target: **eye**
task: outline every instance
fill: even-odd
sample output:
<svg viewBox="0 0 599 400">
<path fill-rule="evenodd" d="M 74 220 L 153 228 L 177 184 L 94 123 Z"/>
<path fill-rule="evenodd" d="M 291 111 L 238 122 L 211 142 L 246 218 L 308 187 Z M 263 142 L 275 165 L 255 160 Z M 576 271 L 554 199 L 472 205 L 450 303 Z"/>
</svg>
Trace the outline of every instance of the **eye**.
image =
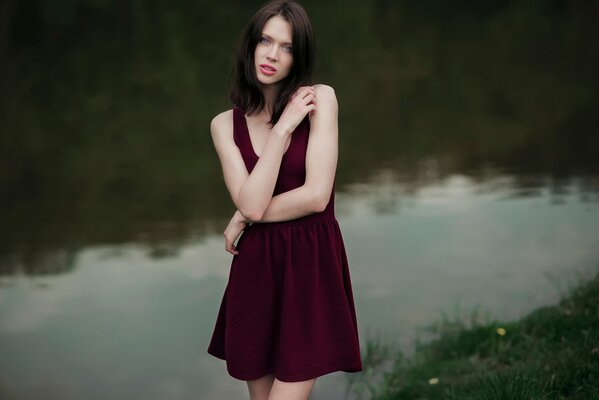
<svg viewBox="0 0 599 400">
<path fill-rule="evenodd" d="M 292 53 L 292 47 L 288 45 L 287 45 L 283 47 L 284 51 L 288 53 Z"/>
<path fill-rule="evenodd" d="M 260 36 L 259 42 L 262 44 L 268 44 L 270 43 L 268 38 L 267 38 L 263 36 L 261 38 Z"/>
</svg>

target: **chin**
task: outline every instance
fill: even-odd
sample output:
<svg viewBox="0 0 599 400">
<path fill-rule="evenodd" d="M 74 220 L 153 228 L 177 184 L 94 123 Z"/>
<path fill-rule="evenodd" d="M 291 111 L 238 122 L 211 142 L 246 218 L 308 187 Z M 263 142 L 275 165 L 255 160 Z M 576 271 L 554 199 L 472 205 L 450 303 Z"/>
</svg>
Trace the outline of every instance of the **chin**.
<svg viewBox="0 0 599 400">
<path fill-rule="evenodd" d="M 265 76 L 260 72 L 259 67 L 256 67 L 256 77 L 259 82 L 264 85 L 276 84 L 281 82 L 281 81 L 285 79 L 285 77 L 281 77 L 276 74 L 272 76 L 269 77 Z"/>
<path fill-rule="evenodd" d="M 270 79 L 258 78 L 258 81 L 263 85 L 270 85 L 277 84 L 281 82 L 281 79 L 276 78 L 272 79 Z"/>
</svg>

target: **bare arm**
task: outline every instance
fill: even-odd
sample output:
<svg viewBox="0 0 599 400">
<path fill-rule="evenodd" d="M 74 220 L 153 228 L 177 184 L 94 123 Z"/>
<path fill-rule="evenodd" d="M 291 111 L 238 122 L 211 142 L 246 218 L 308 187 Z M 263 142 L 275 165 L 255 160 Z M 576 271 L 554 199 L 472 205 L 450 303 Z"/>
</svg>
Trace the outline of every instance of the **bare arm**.
<svg viewBox="0 0 599 400">
<path fill-rule="evenodd" d="M 273 197 L 261 219 L 253 222 L 273 222 L 289 220 L 325 210 L 331 196 L 338 156 L 338 106 L 334 90 L 330 86 L 319 85 L 316 89 L 318 107 L 311 117 L 311 128 L 306 157 L 306 181 L 302 186 Z M 242 214 L 237 216 L 243 219 Z"/>
<path fill-rule="evenodd" d="M 232 111 L 220 114 L 212 120 L 210 128 L 214 144 L 222 166 L 225 183 L 231 195 L 232 200 L 242 215 L 249 221 L 257 221 L 261 220 L 266 209 L 271 201 L 287 139 L 291 133 L 309 111 L 315 109 L 314 101 L 314 89 L 310 87 L 302 87 L 290 101 L 279 120 L 275 125 L 264 149 L 258 161 L 249 175 L 238 148 L 233 141 Z"/>
<path fill-rule="evenodd" d="M 317 85 L 318 107 L 311 116 L 311 129 L 306 158 L 306 180 L 303 186 L 272 197 L 264 214 L 259 221 L 252 221 L 247 218 L 237 209 L 224 233 L 225 239 L 225 249 L 232 254 L 239 254 L 234 245 L 235 241 L 249 222 L 274 222 L 294 219 L 324 210 L 330 199 L 336 170 L 338 147 L 338 125 L 337 118 L 338 110 L 337 101 L 333 89 L 327 86 Z"/>
<path fill-rule="evenodd" d="M 259 222 L 274 222 L 288 220 L 323 211 L 329 202 L 332 192 L 338 157 L 338 105 L 334 90 L 330 86 L 318 85 L 316 89 L 316 96 L 318 107 L 311 117 L 311 128 L 306 157 L 306 181 L 302 186 L 273 197 Z"/>
<path fill-rule="evenodd" d="M 272 196 L 275 186 L 285 148 L 285 144 L 290 133 L 277 131 L 273 128 L 265 147 L 252 172 L 242 184 L 237 195 L 236 204 L 242 214 L 252 221 L 258 220 L 262 215 L 260 210 L 266 209 L 269 201 Z"/>
</svg>

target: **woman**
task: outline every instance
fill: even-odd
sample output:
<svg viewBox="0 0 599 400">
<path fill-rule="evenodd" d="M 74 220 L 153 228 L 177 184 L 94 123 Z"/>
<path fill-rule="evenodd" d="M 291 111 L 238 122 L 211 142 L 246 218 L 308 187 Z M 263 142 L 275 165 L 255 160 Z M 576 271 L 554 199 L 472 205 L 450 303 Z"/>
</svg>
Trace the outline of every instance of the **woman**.
<svg viewBox="0 0 599 400">
<path fill-rule="evenodd" d="M 221 163 L 226 186 L 237 209 L 224 233 L 226 250 L 233 254 L 229 278 L 208 352 L 226 361 L 229 375 L 247 382 L 251 400 L 307 399 L 317 377 L 335 371 L 357 372 L 362 370 L 357 326 L 348 264 L 341 234 L 334 212 L 334 182 L 337 159 L 337 103 L 334 90 L 326 85 L 311 85 L 314 39 L 310 21 L 303 8 L 293 1 L 274 1 L 266 5 L 253 16 L 243 34 L 238 52 L 231 89 L 233 108 L 216 116 L 210 126 L 212 138 Z"/>
</svg>

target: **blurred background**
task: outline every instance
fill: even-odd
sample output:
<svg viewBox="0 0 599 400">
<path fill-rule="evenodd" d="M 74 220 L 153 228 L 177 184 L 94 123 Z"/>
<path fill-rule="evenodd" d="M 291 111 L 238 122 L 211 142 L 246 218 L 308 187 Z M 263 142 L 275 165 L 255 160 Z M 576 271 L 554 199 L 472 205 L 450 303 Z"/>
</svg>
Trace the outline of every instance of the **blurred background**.
<svg viewBox="0 0 599 400">
<path fill-rule="evenodd" d="M 220 236 L 235 209 L 227 193 L 208 129 L 212 116 L 231 107 L 226 97 L 236 40 L 262 1 L 60 0 L 2 0 L 0 12 L 0 398 L 8 400 L 39 399 L 247 399 L 245 383 L 227 376 L 224 363 L 206 352 L 232 261 Z M 362 346 L 372 337 L 388 337 L 408 350 L 423 328 L 441 318 L 477 315 L 502 321 L 517 318 L 539 307 L 555 303 L 572 284 L 591 277 L 599 263 L 599 76 L 599 3 L 593 0 L 521 0 L 485 1 L 416 0 L 304 1 L 317 35 L 317 81 L 334 86 L 340 105 L 340 135 L 336 210 L 348 252 Z M 341 372 L 319 378 L 312 399 L 354 398 Z"/>
</svg>

